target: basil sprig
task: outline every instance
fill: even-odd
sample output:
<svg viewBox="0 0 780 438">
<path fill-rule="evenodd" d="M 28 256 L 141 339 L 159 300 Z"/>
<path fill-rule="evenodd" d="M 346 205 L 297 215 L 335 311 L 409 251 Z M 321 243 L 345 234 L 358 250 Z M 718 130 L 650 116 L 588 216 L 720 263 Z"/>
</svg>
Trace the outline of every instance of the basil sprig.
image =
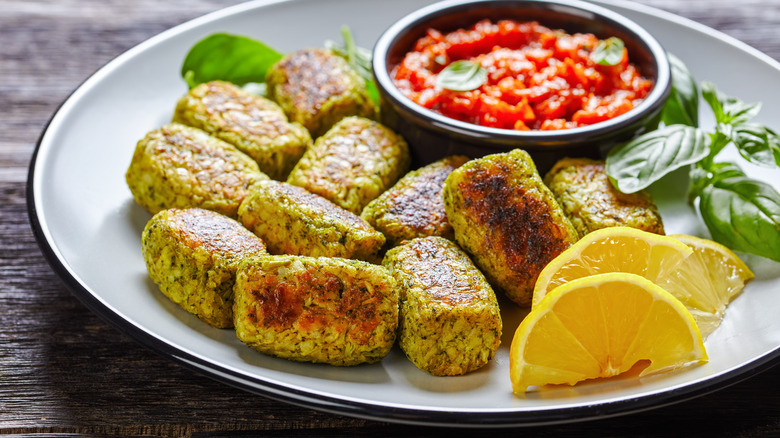
<svg viewBox="0 0 780 438">
<path fill-rule="evenodd" d="M 732 164 L 711 169 L 707 174 L 698 173 L 699 178 L 705 177 L 705 181 L 694 181 L 694 186 L 699 187 L 699 207 L 704 222 L 715 240 L 735 250 L 752 253 L 780 261 L 780 197 L 773 187 L 765 183 L 748 178 L 738 167 Z"/>
<path fill-rule="evenodd" d="M 663 109 L 662 120 L 665 125 L 681 124 L 696 127 L 698 126 L 698 113 L 699 101 L 698 90 L 696 82 L 685 65 L 679 58 L 672 54 L 668 53 L 672 74 L 672 89 Z"/>
<path fill-rule="evenodd" d="M 780 136 L 772 130 L 764 125 L 753 123 L 744 123 L 732 128 L 730 137 L 737 146 L 739 151 L 743 158 L 752 163 L 760 166 L 769 167 L 780 166 Z"/>
<path fill-rule="evenodd" d="M 379 94 L 373 78 L 372 67 L 372 52 L 365 48 L 356 45 L 349 26 L 342 26 L 341 31 L 344 42 L 342 45 L 330 40 L 325 41 L 325 47 L 345 59 L 348 63 L 365 81 L 368 94 L 375 103 L 379 104 Z"/>
<path fill-rule="evenodd" d="M 199 84 L 215 80 L 223 80 L 239 85 L 250 83 L 264 83 L 267 70 L 281 58 L 282 54 L 263 43 L 247 37 L 222 33 L 217 33 L 206 37 L 194 45 L 186 56 L 181 69 L 181 74 L 191 89 Z"/>
<path fill-rule="evenodd" d="M 717 123 L 734 126 L 747 122 L 758 114 L 761 107 L 761 103 L 745 103 L 735 97 L 725 95 L 716 89 L 715 85 L 710 82 L 702 82 L 701 87 L 702 96 L 714 112 Z"/>
<path fill-rule="evenodd" d="M 605 40 L 600 40 L 590 55 L 591 59 L 598 64 L 602 65 L 611 66 L 617 65 L 623 60 L 623 52 L 625 45 L 621 39 L 616 37 L 611 37 Z"/>
<path fill-rule="evenodd" d="M 686 165 L 690 166 L 689 200 L 693 203 L 697 200 L 702 219 L 715 240 L 733 249 L 780 261 L 780 194 L 771 185 L 749 178 L 736 163 L 715 161 L 717 157 L 726 146 L 733 145 L 747 162 L 780 170 L 780 136 L 768 127 L 751 121 L 759 112 L 761 103 L 747 103 L 719 91 L 711 82 L 700 83 L 701 95 L 712 110 L 716 124 L 710 133 L 698 127 L 698 111 L 693 104 L 698 102 L 698 92 L 693 77 L 679 60 L 672 56 L 673 91 L 663 110 L 662 119 L 666 126 L 643 135 L 610 151 L 606 159 L 606 170 L 616 188 L 627 193 L 642 190 L 672 171 Z"/>
<path fill-rule="evenodd" d="M 466 60 L 459 60 L 450 64 L 439 72 L 436 77 L 436 85 L 442 88 L 457 91 L 468 91 L 476 89 L 483 85 L 487 79 L 487 71 L 478 63 Z"/>
<path fill-rule="evenodd" d="M 683 125 L 671 125 L 651 132 L 612 150 L 608 155 L 606 163 L 606 171 L 613 180 L 614 185 L 621 191 L 625 193 L 632 193 L 643 189 L 672 171 L 684 166 L 698 162 L 709 154 L 710 141 L 705 133 L 694 127 Z"/>
</svg>

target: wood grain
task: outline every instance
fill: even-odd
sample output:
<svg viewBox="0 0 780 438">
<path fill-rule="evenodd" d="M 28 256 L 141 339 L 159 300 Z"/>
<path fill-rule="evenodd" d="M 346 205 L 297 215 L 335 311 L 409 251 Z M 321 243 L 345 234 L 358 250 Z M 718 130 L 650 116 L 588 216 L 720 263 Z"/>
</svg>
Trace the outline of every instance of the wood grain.
<svg viewBox="0 0 780 438">
<path fill-rule="evenodd" d="M 69 293 L 40 254 L 28 222 L 25 199 L 26 171 L 38 137 L 58 105 L 93 72 L 119 54 L 159 32 L 190 19 L 239 2 L 234 0 L 119 1 L 115 0 L 0 0 L 0 163 L 0 434 L 26 435 L 226 436 L 239 434 L 273 436 L 427 436 L 442 430 L 382 423 L 319 412 L 254 395 L 211 380 L 145 348 L 99 319 Z M 680 404 L 632 415 L 577 424 L 530 428 L 523 431 L 504 429 L 488 432 L 494 436 L 624 436 L 780 436 L 780 366 L 727 388 Z M 649 4 L 721 30 L 780 60 L 780 3 L 775 0 L 728 1 L 724 0 L 641 0 Z"/>
</svg>

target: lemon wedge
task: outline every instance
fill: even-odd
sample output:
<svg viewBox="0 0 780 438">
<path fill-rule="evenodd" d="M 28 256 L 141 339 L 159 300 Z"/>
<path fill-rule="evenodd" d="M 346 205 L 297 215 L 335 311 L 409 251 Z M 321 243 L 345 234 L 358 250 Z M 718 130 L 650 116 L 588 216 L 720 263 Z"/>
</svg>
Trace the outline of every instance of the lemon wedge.
<svg viewBox="0 0 780 438">
<path fill-rule="evenodd" d="M 517 328 L 510 349 L 510 377 L 514 393 L 523 395 L 530 386 L 553 384 L 573 384 L 588 379 L 616 376 L 631 369 L 638 364 L 646 365 L 639 375 L 643 376 L 677 368 L 694 363 L 707 362 L 707 356 L 700 332 L 690 313 L 680 301 L 659 286 L 638 275 L 626 273 L 610 273 L 590 276 L 568 282 L 544 295 Z"/>
<path fill-rule="evenodd" d="M 753 272 L 729 249 L 717 242 L 689 235 L 669 235 L 693 249 L 693 254 L 687 258 L 670 274 L 657 280 L 657 284 L 679 299 L 690 311 L 697 323 L 702 334 L 705 338 L 718 327 L 725 314 L 726 308 L 733 298 L 741 292 L 748 281 L 754 278 Z"/>
<path fill-rule="evenodd" d="M 637 274 L 651 281 L 656 282 L 676 271 L 679 264 L 694 252 L 687 245 L 672 237 L 660 235 L 628 227 L 610 227 L 591 232 L 556 257 L 541 271 L 535 284 L 532 302 L 534 307 L 543 296 L 556 287 L 575 279 L 601 273 L 622 272 Z"/>
<path fill-rule="evenodd" d="M 553 260 L 542 270 L 535 285 L 532 302 L 534 306 L 552 289 L 574 279 L 607 272 L 623 272 L 637 274 L 653 282 L 672 294 L 684 304 L 695 319 L 704 339 L 719 326 L 732 299 L 742 291 L 746 283 L 754 277 L 752 271 L 730 250 L 717 242 L 693 236 L 680 234 L 665 236 L 625 227 L 613 227 L 595 231 L 587 235 Z"/>
</svg>

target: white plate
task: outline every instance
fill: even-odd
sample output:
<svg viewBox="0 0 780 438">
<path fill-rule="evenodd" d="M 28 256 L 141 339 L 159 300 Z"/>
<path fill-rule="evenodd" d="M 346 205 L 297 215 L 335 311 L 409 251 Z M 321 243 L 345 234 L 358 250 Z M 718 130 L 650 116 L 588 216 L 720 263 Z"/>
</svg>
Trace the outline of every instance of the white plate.
<svg viewBox="0 0 780 438">
<path fill-rule="evenodd" d="M 345 368 L 291 362 L 262 355 L 242 345 L 231 330 L 213 329 L 168 301 L 148 279 L 141 255 L 140 233 L 150 215 L 134 202 L 123 178 L 136 142 L 148 131 L 169 121 L 177 99 L 187 91 L 178 73 L 184 56 L 193 43 L 214 32 L 223 31 L 254 37 L 284 52 L 322 44 L 325 39 L 340 39 L 339 25 L 349 24 L 360 45 L 368 47 L 391 22 L 426 3 L 418 0 L 368 1 L 361 0 L 333 0 L 327 1 L 248 2 L 186 23 L 149 40 L 115 59 L 82 84 L 55 114 L 40 141 L 29 173 L 29 214 L 45 256 L 72 291 L 93 310 L 139 342 L 219 380 L 278 399 L 340 414 L 408 423 L 509 425 L 562 422 L 631 412 L 689 398 L 725 386 L 777 362 L 780 351 L 780 282 L 778 264 L 755 257 L 744 258 L 758 276 L 729 308 L 722 325 L 705 343 L 711 360 L 705 365 L 642 379 L 618 379 L 536 392 L 518 398 L 511 394 L 508 373 L 508 347 L 522 311 L 505 311 L 503 343 L 494 361 L 477 372 L 461 377 L 435 378 L 415 368 L 397 348 L 380 364 Z M 643 24 L 669 50 L 681 57 L 699 80 L 712 80 L 725 91 L 746 101 L 764 101 L 759 120 L 777 129 L 780 118 L 780 64 L 725 35 L 670 14 L 625 2 L 611 2 L 605 5 Z M 707 234 L 679 188 L 688 184 L 684 172 L 675 173 L 653 188 L 669 233 Z M 778 184 L 778 173 L 747 167 L 752 176 Z M 702 106 L 705 127 L 713 124 L 709 111 Z"/>
</svg>

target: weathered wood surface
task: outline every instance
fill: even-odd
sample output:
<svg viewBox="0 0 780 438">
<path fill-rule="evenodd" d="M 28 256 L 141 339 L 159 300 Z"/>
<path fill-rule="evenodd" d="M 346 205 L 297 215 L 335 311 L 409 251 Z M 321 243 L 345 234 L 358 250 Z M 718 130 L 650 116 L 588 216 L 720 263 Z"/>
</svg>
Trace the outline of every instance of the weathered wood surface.
<svg viewBox="0 0 780 438">
<path fill-rule="evenodd" d="M 37 138 L 60 103 L 91 73 L 125 50 L 166 29 L 199 15 L 240 2 L 233 0 L 175 0 L 164 2 L 149 0 L 0 0 L 0 433 L 27 435 L 125 435 L 214 436 L 247 433 L 269 436 L 398 436 L 424 436 L 434 434 L 433 429 L 386 424 L 318 412 L 270 400 L 221 384 L 155 354 L 120 333 L 85 308 L 66 289 L 41 256 L 28 223 L 25 201 L 27 169 Z M 731 436 L 780 436 L 780 366 L 722 390 L 693 400 L 639 414 L 572 425 L 533 428 L 523 431 L 496 430 L 488 433 L 502 437 L 521 433 L 536 436 Z M 641 0 L 647 4 L 671 11 L 721 30 L 780 60 L 780 3 L 776 0 Z"/>
</svg>

